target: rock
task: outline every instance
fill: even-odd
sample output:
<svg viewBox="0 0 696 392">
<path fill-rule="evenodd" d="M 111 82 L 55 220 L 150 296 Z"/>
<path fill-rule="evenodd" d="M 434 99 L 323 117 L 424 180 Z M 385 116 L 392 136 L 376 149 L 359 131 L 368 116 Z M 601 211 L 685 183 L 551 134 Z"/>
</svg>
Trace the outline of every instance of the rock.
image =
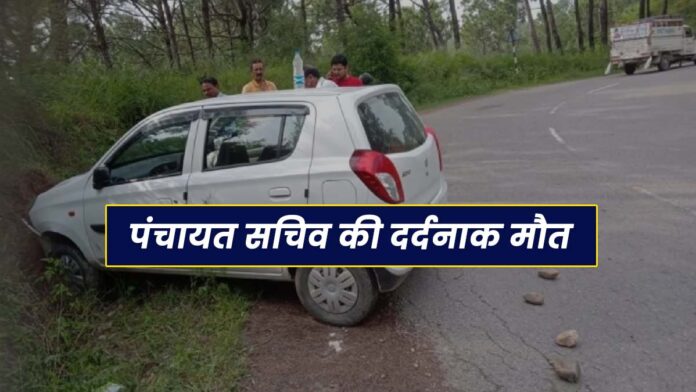
<svg viewBox="0 0 696 392">
<path fill-rule="evenodd" d="M 560 346 L 565 347 L 571 348 L 576 346 L 579 338 L 578 332 L 575 330 L 567 330 L 560 333 L 555 339 L 555 343 Z"/>
<path fill-rule="evenodd" d="M 547 270 L 541 270 L 538 272 L 538 276 L 544 279 L 550 280 L 554 280 L 558 277 L 560 273 L 558 270 L 553 269 L 549 269 Z"/>
<path fill-rule="evenodd" d="M 573 360 L 558 358 L 550 360 L 550 362 L 557 376 L 563 380 L 572 383 L 576 383 L 579 381 L 581 373 L 579 362 Z"/>
<path fill-rule="evenodd" d="M 109 383 L 97 389 L 97 391 L 102 392 L 125 392 L 126 390 L 125 386 L 119 384 L 113 383 Z"/>
<path fill-rule="evenodd" d="M 525 294 L 523 297 L 526 302 L 535 305 L 543 305 L 544 301 L 544 297 L 542 293 L 536 292 L 532 292 Z"/>
</svg>

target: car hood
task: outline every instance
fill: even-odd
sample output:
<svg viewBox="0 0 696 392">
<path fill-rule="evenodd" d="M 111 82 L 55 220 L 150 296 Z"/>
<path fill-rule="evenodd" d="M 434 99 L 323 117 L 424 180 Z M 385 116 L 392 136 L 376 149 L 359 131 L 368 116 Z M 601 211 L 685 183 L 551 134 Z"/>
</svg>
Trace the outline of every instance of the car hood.
<svg viewBox="0 0 696 392">
<path fill-rule="evenodd" d="M 32 208 L 32 212 L 45 208 L 55 206 L 78 203 L 81 201 L 85 183 L 91 174 L 87 172 L 77 176 L 64 180 L 45 192 L 39 195 L 35 201 Z"/>
</svg>

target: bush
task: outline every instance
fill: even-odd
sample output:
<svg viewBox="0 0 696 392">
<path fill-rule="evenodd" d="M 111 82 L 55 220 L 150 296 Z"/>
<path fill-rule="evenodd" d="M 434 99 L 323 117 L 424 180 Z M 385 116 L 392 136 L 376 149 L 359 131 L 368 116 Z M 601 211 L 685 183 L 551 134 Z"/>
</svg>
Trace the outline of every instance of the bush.
<svg viewBox="0 0 696 392">
<path fill-rule="evenodd" d="M 38 166 L 55 177 L 65 177 L 88 169 L 113 142 L 140 120 L 159 110 L 180 103 L 200 99 L 198 77 L 212 74 L 220 80 L 223 93 L 236 94 L 250 78 L 248 63 L 238 64 L 212 64 L 196 70 L 146 69 L 123 65 L 106 72 L 97 64 L 84 64 L 3 82 L 4 100 L 7 104 L 0 108 L 1 128 L 4 134 L 24 137 L 21 143 L 31 154 L 24 154 L 24 165 Z M 399 55 L 386 25 L 373 19 L 368 13 L 355 12 L 354 17 L 361 23 L 347 32 L 353 36 L 347 53 L 355 73 L 369 72 L 383 83 L 399 84 L 416 106 L 431 105 L 455 98 L 483 94 L 498 89 L 529 85 L 601 73 L 606 63 L 606 54 L 601 51 L 583 54 L 549 55 L 521 54 L 519 60 L 520 73 L 516 73 L 511 55 L 473 56 L 464 52 L 451 53 L 439 52 Z M 281 89 L 292 88 L 290 53 L 285 64 L 267 59 L 267 77 Z M 369 34 L 363 30 L 369 26 Z M 17 112 L 16 107 L 25 107 Z"/>
</svg>

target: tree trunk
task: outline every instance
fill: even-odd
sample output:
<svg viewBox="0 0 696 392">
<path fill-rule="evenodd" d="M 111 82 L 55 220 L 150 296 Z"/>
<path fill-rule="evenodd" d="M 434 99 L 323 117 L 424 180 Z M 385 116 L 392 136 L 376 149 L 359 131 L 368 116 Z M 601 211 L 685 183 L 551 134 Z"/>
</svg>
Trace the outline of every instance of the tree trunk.
<svg viewBox="0 0 696 392">
<path fill-rule="evenodd" d="M 66 0 L 51 0 L 49 12 L 50 18 L 50 43 L 53 53 L 53 57 L 57 62 L 67 64 L 69 60 L 68 23 L 67 16 L 67 9 L 68 5 Z"/>
<path fill-rule="evenodd" d="M 389 28 L 392 33 L 396 30 L 396 5 L 395 0 L 388 0 L 388 14 Z"/>
<path fill-rule="evenodd" d="M 460 29 L 455 2 L 455 0 L 449 0 L 450 11 L 451 15 L 451 20 L 454 39 L 455 49 L 460 49 L 461 46 Z"/>
<path fill-rule="evenodd" d="M 528 0 L 524 0 L 525 7 L 527 15 L 528 22 L 530 26 L 530 33 L 535 52 L 537 54 L 541 52 L 540 44 L 538 38 L 530 5 Z"/>
<path fill-rule="evenodd" d="M 434 22 L 430 8 L 430 4 L 428 0 L 422 0 L 423 8 L 428 26 L 432 37 L 435 48 L 439 49 L 442 40 L 441 35 Z"/>
<path fill-rule="evenodd" d="M 112 68 L 113 65 L 109 51 L 109 48 L 104 29 L 102 21 L 102 12 L 100 0 L 89 0 L 88 2 L 90 10 L 89 9 L 95 32 L 96 46 L 104 64 L 108 68 Z"/>
<path fill-rule="evenodd" d="M 555 17 L 555 13 L 553 9 L 553 5 L 550 0 L 547 0 L 547 9 L 549 16 L 551 27 L 552 32 L 556 48 L 559 52 L 563 53 L 563 47 L 556 23 Z"/>
<path fill-rule="evenodd" d="M 594 0 L 588 0 L 588 43 L 590 47 L 593 51 L 595 47 L 594 34 Z"/>
<path fill-rule="evenodd" d="M 302 21 L 303 31 L 303 42 L 305 46 L 306 49 L 309 49 L 310 44 L 309 39 L 308 24 L 307 19 L 306 2 L 305 0 L 301 0 L 300 3 L 300 8 Z"/>
<path fill-rule="evenodd" d="M 166 19 L 164 12 L 163 3 L 162 5 L 163 0 L 157 0 L 156 4 L 156 8 L 157 14 L 156 18 L 161 30 L 163 42 L 164 42 L 167 50 L 167 55 L 169 60 L 170 66 L 174 66 L 174 59 L 170 37 L 169 31 L 167 26 Z"/>
<path fill-rule="evenodd" d="M 651 15 L 650 4 L 650 0 L 645 0 L 645 9 L 646 17 L 650 17 Z"/>
<path fill-rule="evenodd" d="M 396 0 L 396 10 L 397 16 L 399 23 L 399 27 L 402 34 L 403 34 L 404 30 L 404 24 L 402 16 L 402 11 L 401 4 L 400 0 Z"/>
<path fill-rule="evenodd" d="M 250 50 L 253 50 L 255 39 L 255 31 L 254 29 L 255 25 L 255 21 L 253 11 L 253 2 L 252 4 L 248 4 L 246 10 L 247 10 L 248 18 L 248 24 L 247 26 L 249 31 L 248 38 L 249 38 L 248 42 L 248 46 Z"/>
<path fill-rule="evenodd" d="M 645 0 L 639 0 L 639 19 L 641 19 L 645 18 Z"/>
<path fill-rule="evenodd" d="M 548 52 L 551 53 L 552 51 L 552 38 L 550 28 L 549 20 L 544 0 L 539 0 L 541 14 L 542 16 L 542 20 L 544 27 L 545 31 L 546 43 Z"/>
<path fill-rule="evenodd" d="M 209 0 L 202 0 L 201 5 L 201 9 L 203 22 L 203 26 L 205 38 L 208 54 L 210 59 L 214 58 L 213 44 L 212 37 L 210 21 L 210 5 Z"/>
<path fill-rule="evenodd" d="M 668 13 L 668 0 L 664 0 L 663 3 L 662 15 L 667 15 Z"/>
<path fill-rule="evenodd" d="M 166 20 L 167 30 L 171 44 L 172 56 L 178 69 L 182 68 L 180 59 L 178 46 L 175 29 L 173 21 L 173 16 L 169 4 L 169 0 L 161 0 L 162 5 L 164 10 Z"/>
<path fill-rule="evenodd" d="M 602 45 L 608 46 L 608 4 L 607 0 L 601 0 L 600 5 L 600 40 Z"/>
<path fill-rule="evenodd" d="M 195 67 L 196 64 L 195 51 L 193 45 L 191 36 L 189 30 L 186 16 L 184 7 L 183 0 L 179 0 L 180 13 L 182 21 L 182 24 L 189 49 L 192 63 Z"/>
</svg>

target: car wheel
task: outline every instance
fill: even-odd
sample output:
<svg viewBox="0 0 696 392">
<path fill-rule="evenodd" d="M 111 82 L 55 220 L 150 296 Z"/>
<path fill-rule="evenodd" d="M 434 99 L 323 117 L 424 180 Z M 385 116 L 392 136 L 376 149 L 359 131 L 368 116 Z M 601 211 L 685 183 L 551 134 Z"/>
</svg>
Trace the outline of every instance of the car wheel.
<svg viewBox="0 0 696 392">
<path fill-rule="evenodd" d="M 295 275 L 295 285 L 298 296 L 301 302 L 311 315 L 320 321 L 337 326 L 351 326 L 360 323 L 373 309 L 379 294 L 375 280 L 368 270 L 361 268 L 299 268 Z"/>
<path fill-rule="evenodd" d="M 658 67 L 659 71 L 665 71 L 669 69 L 671 65 L 669 58 L 662 56 L 659 63 L 658 62 Z"/>
<path fill-rule="evenodd" d="M 66 282 L 70 289 L 76 292 L 81 292 L 98 289 L 102 280 L 102 275 L 100 271 L 90 265 L 85 259 L 79 250 L 70 245 L 58 243 L 53 246 L 49 256 L 57 260 L 63 269 Z"/>
<path fill-rule="evenodd" d="M 625 64 L 624 67 L 624 71 L 626 75 L 633 75 L 636 69 L 636 64 Z"/>
</svg>

